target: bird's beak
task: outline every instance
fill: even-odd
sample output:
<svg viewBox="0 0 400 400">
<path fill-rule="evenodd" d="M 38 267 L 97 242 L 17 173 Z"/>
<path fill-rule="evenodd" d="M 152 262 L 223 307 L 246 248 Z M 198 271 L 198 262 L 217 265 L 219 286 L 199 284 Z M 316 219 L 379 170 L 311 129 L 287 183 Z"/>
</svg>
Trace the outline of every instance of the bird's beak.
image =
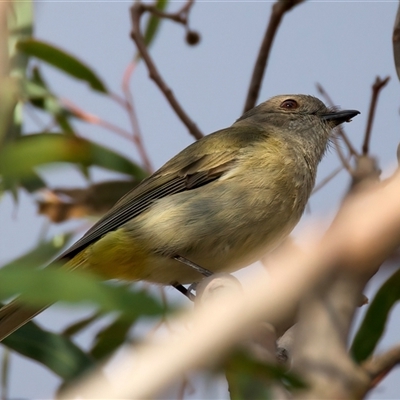
<svg viewBox="0 0 400 400">
<path fill-rule="evenodd" d="M 335 111 L 327 113 L 322 115 L 321 118 L 326 121 L 332 121 L 334 124 L 336 126 L 344 122 L 350 122 L 352 118 L 359 114 L 360 114 L 360 112 L 356 110 L 338 110 L 340 111 Z"/>
</svg>

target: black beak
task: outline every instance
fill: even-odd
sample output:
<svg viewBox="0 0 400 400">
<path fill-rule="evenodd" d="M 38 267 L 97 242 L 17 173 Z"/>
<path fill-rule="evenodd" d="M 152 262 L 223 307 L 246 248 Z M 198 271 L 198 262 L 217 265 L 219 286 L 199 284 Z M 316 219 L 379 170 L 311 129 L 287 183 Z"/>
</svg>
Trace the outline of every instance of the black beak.
<svg viewBox="0 0 400 400">
<path fill-rule="evenodd" d="M 335 111 L 331 112 L 321 115 L 321 118 L 326 121 L 332 121 L 334 124 L 336 126 L 344 122 L 350 122 L 352 118 L 359 114 L 360 114 L 360 112 L 356 110 L 341 110 L 339 111 Z"/>
</svg>

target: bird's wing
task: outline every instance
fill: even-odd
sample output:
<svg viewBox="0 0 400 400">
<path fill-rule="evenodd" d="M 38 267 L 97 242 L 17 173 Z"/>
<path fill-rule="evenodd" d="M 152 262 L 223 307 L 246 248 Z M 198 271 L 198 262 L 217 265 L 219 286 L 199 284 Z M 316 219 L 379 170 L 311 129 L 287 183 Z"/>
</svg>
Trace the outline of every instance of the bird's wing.
<svg viewBox="0 0 400 400">
<path fill-rule="evenodd" d="M 78 241 L 58 258 L 59 260 L 72 258 L 83 249 L 107 233 L 116 229 L 149 208 L 153 202 L 164 197 L 185 191 L 194 189 L 216 180 L 227 171 L 231 168 L 235 161 L 232 157 L 232 151 L 215 151 L 214 153 L 202 155 L 190 163 L 178 169 L 168 170 L 167 165 L 148 178 L 118 201 L 114 207 L 101 219 Z"/>
</svg>

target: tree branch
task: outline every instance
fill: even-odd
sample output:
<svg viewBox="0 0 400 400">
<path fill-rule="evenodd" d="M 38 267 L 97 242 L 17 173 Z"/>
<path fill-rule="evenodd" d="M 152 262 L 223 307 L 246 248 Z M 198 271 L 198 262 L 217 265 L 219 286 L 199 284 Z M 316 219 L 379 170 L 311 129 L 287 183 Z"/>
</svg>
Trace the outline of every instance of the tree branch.
<svg viewBox="0 0 400 400">
<path fill-rule="evenodd" d="M 203 135 L 196 125 L 185 112 L 177 100 L 171 89 L 167 85 L 161 76 L 146 47 L 143 36 L 140 31 L 140 20 L 143 13 L 147 11 L 147 7 L 138 1 L 130 8 L 132 25 L 131 37 L 135 43 L 148 69 L 150 78 L 154 81 L 166 98 L 175 112 L 190 132 L 196 139 L 200 139 Z"/>
<path fill-rule="evenodd" d="M 380 92 L 383 88 L 388 82 L 390 78 L 388 75 L 383 81 L 380 77 L 376 77 L 376 79 L 372 87 L 372 94 L 369 112 L 367 125 L 362 149 L 363 151 L 363 155 L 367 155 L 369 151 L 369 145 L 372 127 L 373 122 L 375 114 L 378 97 Z"/>
<path fill-rule="evenodd" d="M 303 1 L 304 0 L 278 0 L 273 6 L 268 26 L 263 39 L 256 62 L 254 68 L 245 104 L 244 109 L 244 113 L 254 107 L 258 98 L 263 76 L 264 76 L 272 44 L 284 14 Z"/>
</svg>

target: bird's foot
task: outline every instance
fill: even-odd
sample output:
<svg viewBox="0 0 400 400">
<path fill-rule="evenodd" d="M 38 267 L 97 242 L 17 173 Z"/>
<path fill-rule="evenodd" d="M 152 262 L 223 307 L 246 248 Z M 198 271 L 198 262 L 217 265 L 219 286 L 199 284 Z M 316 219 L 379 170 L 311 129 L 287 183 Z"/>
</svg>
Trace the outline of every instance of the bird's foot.
<svg viewBox="0 0 400 400">
<path fill-rule="evenodd" d="M 214 273 L 206 269 L 184 257 L 177 255 L 172 257 L 173 259 L 186 265 L 198 272 L 206 278 L 212 276 Z M 182 293 L 192 301 L 194 301 L 196 297 L 194 293 L 196 290 L 197 283 L 191 284 L 188 289 L 178 282 L 172 282 L 171 285 L 175 288 Z"/>
<path fill-rule="evenodd" d="M 191 284 L 188 288 L 184 287 L 183 285 L 177 282 L 172 282 L 171 285 L 176 289 L 183 294 L 190 300 L 194 302 L 196 298 L 195 292 L 196 290 L 197 283 L 195 283 Z"/>
</svg>

